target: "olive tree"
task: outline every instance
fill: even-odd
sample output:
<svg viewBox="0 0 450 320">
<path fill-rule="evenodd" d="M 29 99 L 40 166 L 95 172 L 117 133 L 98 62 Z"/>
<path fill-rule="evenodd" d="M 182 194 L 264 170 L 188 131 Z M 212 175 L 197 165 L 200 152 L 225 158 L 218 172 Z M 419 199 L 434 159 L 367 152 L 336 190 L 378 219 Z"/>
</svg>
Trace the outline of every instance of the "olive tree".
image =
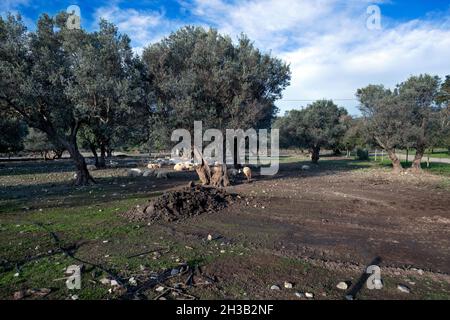
<svg viewBox="0 0 450 320">
<path fill-rule="evenodd" d="M 153 106 L 157 118 L 164 122 L 167 129 L 183 128 L 193 132 L 194 121 L 201 120 L 204 128 L 214 128 L 224 131 L 228 129 L 269 128 L 277 109 L 274 102 L 281 97 L 283 89 L 289 84 L 290 76 L 289 66 L 271 55 L 260 52 L 247 37 L 242 36 L 234 44 L 230 37 L 221 35 L 214 29 L 206 30 L 200 27 L 184 27 L 158 42 L 146 48 L 143 53 L 143 59 L 154 85 L 156 102 Z"/>
<path fill-rule="evenodd" d="M 440 78 L 436 76 L 425 75 L 412 76 L 405 81 L 398 85 L 398 98 L 403 106 L 402 110 L 404 110 L 406 119 L 404 134 L 404 138 L 406 146 L 416 148 L 416 153 L 410 170 L 417 172 L 421 171 L 421 161 L 425 151 L 428 147 L 433 145 L 436 134 L 439 134 L 439 119 L 441 107 L 440 104 L 436 103 L 440 88 Z"/>
<path fill-rule="evenodd" d="M 396 154 L 395 149 L 405 145 L 404 133 L 407 127 L 408 116 L 406 111 L 405 104 L 400 101 L 397 90 L 392 91 L 386 88 L 382 85 L 370 85 L 364 88 L 358 89 L 356 95 L 360 103 L 359 108 L 363 116 L 365 131 L 369 139 L 373 141 L 387 152 L 388 156 L 392 163 L 394 172 L 398 172 L 402 170 L 402 166 L 400 160 Z"/>
<path fill-rule="evenodd" d="M 282 118 L 275 122 L 274 127 L 279 128 L 281 137 L 290 137 L 281 141 L 281 145 L 286 147 L 290 146 L 301 147 L 309 150 L 311 154 L 311 162 L 317 165 L 321 148 L 332 148 L 336 146 L 341 142 L 346 130 L 346 124 L 347 114 L 346 110 L 335 105 L 332 100 L 318 100 L 309 105 L 305 108 L 301 110 L 291 110 Z"/>
</svg>

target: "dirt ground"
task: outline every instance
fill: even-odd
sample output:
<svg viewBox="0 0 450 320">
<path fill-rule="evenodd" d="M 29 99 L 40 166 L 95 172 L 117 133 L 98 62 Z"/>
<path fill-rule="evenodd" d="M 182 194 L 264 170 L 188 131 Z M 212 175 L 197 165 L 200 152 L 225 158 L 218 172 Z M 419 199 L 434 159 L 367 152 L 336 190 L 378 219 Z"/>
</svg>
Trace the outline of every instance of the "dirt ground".
<svg viewBox="0 0 450 320">
<path fill-rule="evenodd" d="M 207 285 L 189 286 L 186 290 L 190 296 L 205 299 L 211 298 L 242 299 L 305 299 L 304 292 L 312 293 L 315 299 L 344 299 L 349 293 L 356 299 L 450 299 L 450 186 L 448 178 L 427 174 L 415 177 L 408 173 L 393 177 L 387 169 L 375 168 L 369 165 L 336 158 L 323 160 L 323 164 L 306 171 L 301 170 L 302 162 L 282 163 L 279 174 L 273 177 L 261 177 L 255 172 L 253 181 L 229 187 L 227 191 L 248 200 L 236 202 L 219 212 L 201 214 L 181 221 L 138 225 L 138 231 L 126 231 L 116 235 L 115 240 L 103 245 L 101 240 L 109 237 L 104 235 L 88 237 L 84 234 L 73 238 L 86 243 L 77 254 L 121 271 L 123 279 L 133 275 L 141 280 L 143 267 L 156 271 L 185 262 L 191 266 L 201 267 L 202 273 L 215 280 Z M 183 187 L 196 176 L 192 173 L 180 172 L 161 182 L 139 180 L 133 192 L 142 192 L 134 200 L 101 216 L 101 221 L 82 222 L 90 227 L 95 224 L 99 228 L 107 224 L 122 228 L 134 228 L 136 224 L 121 217 L 120 213 L 130 207 L 144 203 L 148 197 L 158 195 L 160 191 L 171 190 Z M 384 287 L 380 290 L 368 290 L 365 284 L 367 265 L 379 264 Z M 9 299 L 15 289 L 30 286 L 27 282 L 11 280 L 13 271 L 7 269 L 0 277 L 0 284 L 5 285 L 0 294 Z M 40 217 L 44 221 L 49 221 L 40 213 L 27 219 L 17 213 L 2 214 L 2 226 L 21 222 L 25 224 Z M 109 298 L 105 288 L 98 284 L 98 274 L 91 277 L 95 292 L 81 298 Z M 170 253 L 160 249 L 155 260 L 155 252 L 130 258 L 135 252 L 162 247 L 171 248 Z M 6 261 L 17 259 L 10 247 L 1 247 Z M 156 298 L 160 294 L 151 288 L 145 294 L 147 298 Z M 336 284 L 344 280 L 350 287 L 346 290 L 337 289 Z M 6 234 L 0 241 L 13 243 L 12 234 Z M 65 228 L 59 233 L 69 239 L 72 231 Z M 398 285 L 408 287 L 409 293 L 400 292 Z M 285 280 L 293 285 L 292 289 L 283 288 Z M 118 257 L 113 261 L 105 258 L 109 253 Z M 48 298 L 62 298 L 67 292 L 60 293 Z M 281 290 L 270 290 L 276 284 Z M 124 198 L 130 195 L 131 191 L 125 191 Z"/>
</svg>

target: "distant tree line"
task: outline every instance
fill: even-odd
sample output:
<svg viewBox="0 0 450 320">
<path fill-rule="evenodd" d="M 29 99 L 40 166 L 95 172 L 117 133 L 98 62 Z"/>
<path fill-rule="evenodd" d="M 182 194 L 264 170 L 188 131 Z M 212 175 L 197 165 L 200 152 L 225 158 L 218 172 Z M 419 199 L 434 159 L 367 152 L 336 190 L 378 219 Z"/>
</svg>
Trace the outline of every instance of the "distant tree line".
<svg viewBox="0 0 450 320">
<path fill-rule="evenodd" d="M 63 149 L 68 152 L 76 167 L 76 185 L 84 185 L 93 182 L 80 148 L 91 150 L 97 167 L 104 167 L 108 156 L 114 149 L 146 146 L 147 148 L 168 146 L 171 131 L 176 128 L 192 129 L 194 120 L 203 120 L 205 127 L 224 128 L 269 128 L 277 112 L 275 103 L 290 80 L 290 67 L 280 60 L 258 50 L 247 37 L 241 36 L 236 43 L 212 29 L 206 30 L 200 27 L 184 27 L 158 42 L 148 46 L 140 57 L 133 53 L 128 36 L 119 33 L 114 25 L 102 19 L 98 31 L 88 32 L 82 29 L 70 29 L 66 28 L 67 14 L 61 13 L 54 17 L 44 14 L 38 19 L 36 31 L 28 31 L 19 15 L 0 16 L 0 116 L 0 152 L 13 153 L 25 148 L 30 151 L 46 150 L 57 158 Z"/>
<path fill-rule="evenodd" d="M 440 147 L 446 147 L 450 150 L 450 76 L 447 76 L 443 83 L 439 77 L 425 74 L 417 76 L 412 76 L 405 81 L 397 85 L 394 90 L 387 89 L 382 85 L 371 85 L 357 90 L 356 95 L 359 101 L 359 108 L 362 114 L 360 118 L 351 118 L 344 109 L 337 106 L 330 100 L 322 100 L 314 102 L 303 109 L 290 111 L 275 121 L 274 126 L 281 130 L 281 147 L 297 147 L 309 149 L 313 164 L 318 162 L 320 148 L 326 148 L 339 153 L 339 149 L 351 150 L 357 147 L 365 147 L 370 146 L 379 147 L 385 150 L 392 163 L 394 171 L 399 171 L 403 169 L 400 161 L 396 153 L 396 149 L 413 148 L 417 151 L 412 162 L 411 170 L 417 172 L 421 171 L 421 160 L 427 148 Z"/>
</svg>

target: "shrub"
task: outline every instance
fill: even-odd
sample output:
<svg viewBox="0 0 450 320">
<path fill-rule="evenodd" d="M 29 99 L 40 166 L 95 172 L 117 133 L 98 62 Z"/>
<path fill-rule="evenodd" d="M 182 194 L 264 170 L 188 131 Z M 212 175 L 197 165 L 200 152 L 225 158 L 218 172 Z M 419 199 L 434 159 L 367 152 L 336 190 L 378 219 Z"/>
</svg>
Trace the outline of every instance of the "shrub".
<svg viewBox="0 0 450 320">
<path fill-rule="evenodd" d="M 366 149 L 364 149 L 358 148 L 356 152 L 357 158 L 359 160 L 369 160 L 369 151 Z"/>
</svg>

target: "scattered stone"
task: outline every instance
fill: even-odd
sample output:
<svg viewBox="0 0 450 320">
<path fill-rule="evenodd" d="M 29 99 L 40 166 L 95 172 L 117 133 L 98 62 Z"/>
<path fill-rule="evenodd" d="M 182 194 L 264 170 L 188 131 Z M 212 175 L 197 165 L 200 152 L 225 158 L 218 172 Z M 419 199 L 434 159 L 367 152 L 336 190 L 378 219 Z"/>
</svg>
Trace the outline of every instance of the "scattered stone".
<svg viewBox="0 0 450 320">
<path fill-rule="evenodd" d="M 102 283 L 104 285 L 109 285 L 111 284 L 111 280 L 107 278 L 102 278 L 101 280 L 100 278 L 100 283 Z"/>
<path fill-rule="evenodd" d="M 19 290 L 21 291 L 14 292 L 13 299 L 16 300 L 20 300 L 24 298 L 25 296 L 25 291 L 23 290 Z"/>
<path fill-rule="evenodd" d="M 119 286 L 119 283 L 115 280 L 111 280 L 110 283 L 111 286 Z"/>
<path fill-rule="evenodd" d="M 399 284 L 397 287 L 398 290 L 404 293 L 410 293 L 410 289 L 407 286 Z"/>
<path fill-rule="evenodd" d="M 15 273 L 14 276 L 15 277 L 19 277 L 20 274 L 19 273 Z"/>
<path fill-rule="evenodd" d="M 289 282 L 284 281 L 286 282 L 284 282 L 284 287 L 288 289 L 292 289 L 293 288 L 293 284 Z"/>
<path fill-rule="evenodd" d="M 137 286 L 137 282 L 135 278 L 133 277 L 132 277 L 127 281 L 129 282 L 131 286 Z"/>
<path fill-rule="evenodd" d="M 346 282 L 341 281 L 341 282 L 338 283 L 336 287 L 341 290 L 347 290 L 348 288 L 348 286 Z"/>
<path fill-rule="evenodd" d="M 178 274 L 179 272 L 179 270 L 175 268 L 171 270 L 171 276 L 174 276 Z"/>
<path fill-rule="evenodd" d="M 72 295 L 71 298 L 73 300 L 78 300 L 79 299 L 78 295 Z"/>
<path fill-rule="evenodd" d="M 312 293 L 306 292 L 305 295 L 306 298 L 312 299 L 314 296 L 314 294 Z"/>
<path fill-rule="evenodd" d="M 273 285 L 269 288 L 272 290 L 280 290 L 280 287 L 277 285 Z"/>
<path fill-rule="evenodd" d="M 155 291 L 160 292 L 164 291 L 166 289 L 162 286 L 158 286 L 155 290 Z"/>
<path fill-rule="evenodd" d="M 303 293 L 299 292 L 295 292 L 295 296 L 297 296 L 299 298 L 304 298 L 305 296 Z"/>
<path fill-rule="evenodd" d="M 345 299 L 350 301 L 354 300 L 354 297 L 351 295 L 347 295 L 346 294 Z"/>
<path fill-rule="evenodd" d="M 213 239 L 212 235 L 210 234 L 208 234 L 207 239 L 208 241 L 212 241 Z"/>
</svg>

